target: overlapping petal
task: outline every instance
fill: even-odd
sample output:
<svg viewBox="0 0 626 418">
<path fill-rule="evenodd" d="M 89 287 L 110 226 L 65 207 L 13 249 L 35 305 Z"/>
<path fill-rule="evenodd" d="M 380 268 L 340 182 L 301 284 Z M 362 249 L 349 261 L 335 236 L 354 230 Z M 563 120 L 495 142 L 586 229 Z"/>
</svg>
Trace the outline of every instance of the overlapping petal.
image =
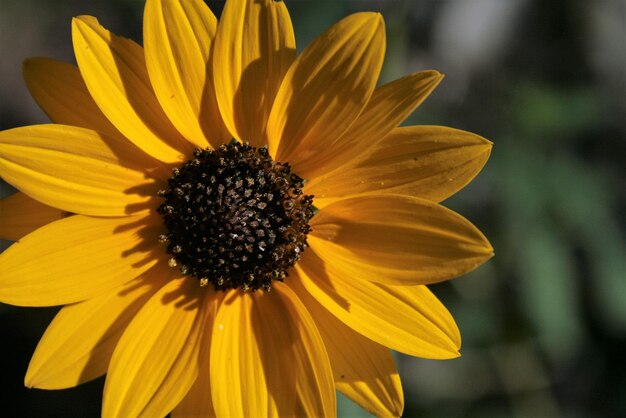
<svg viewBox="0 0 626 418">
<path fill-rule="evenodd" d="M 201 360 L 198 377 L 185 396 L 171 413 L 172 418 L 211 418 L 216 417 L 211 395 L 210 364 L 210 352 L 212 336 L 211 330 L 213 329 L 218 307 L 223 299 L 223 293 L 221 292 L 206 301 L 207 305 L 207 321 L 205 327 L 207 331 L 204 335 L 200 349 L 205 352 L 201 355 Z"/>
<path fill-rule="evenodd" d="M 315 204 L 319 209 L 340 199 L 365 193 L 384 193 L 410 195 L 438 202 L 448 198 L 469 183 L 480 171 L 488 159 L 491 149 L 491 142 L 477 135 L 465 131 L 439 126 L 412 126 L 395 129 L 359 158 L 335 171 L 314 179 L 306 184 L 306 193 L 315 195 Z"/>
<path fill-rule="evenodd" d="M 0 199 L 0 239 L 13 240 L 18 240 L 42 226 L 66 216 L 66 212 L 43 204 L 29 197 L 20 191 L 10 196 Z"/>
<path fill-rule="evenodd" d="M 102 417 L 165 416 L 181 401 L 198 376 L 202 356 L 206 353 L 201 348 L 206 333 L 211 331 L 205 327 L 209 311 L 206 303 L 216 295 L 211 290 L 200 288 L 197 280 L 186 278 L 171 281 L 164 286 L 145 304 L 126 329 L 113 353 L 105 384 Z"/>
<path fill-rule="evenodd" d="M 171 413 L 171 418 L 212 418 L 216 417 L 211 395 L 211 384 L 209 376 L 208 360 L 206 365 L 201 365 L 199 375 L 195 382 L 186 395 Z"/>
<path fill-rule="evenodd" d="M 295 387 L 295 371 L 291 366 L 294 360 L 294 354 L 291 347 L 295 339 L 291 327 L 286 326 L 285 309 L 276 294 L 243 294 L 237 290 L 229 290 L 220 306 L 214 324 L 210 358 L 210 377 L 212 384 L 212 398 L 217 416 L 230 417 L 258 416 L 269 417 L 290 415 L 294 408 L 296 394 Z"/>
<path fill-rule="evenodd" d="M 119 218 L 94 218 L 76 215 L 49 224 L 28 235 L 0 254 L 0 301 L 19 306 L 53 306 L 77 302 L 104 294 L 137 277 L 154 265 L 161 251 L 157 238 L 161 230 L 159 217 L 142 216 Z"/>
<path fill-rule="evenodd" d="M 375 89 L 385 53 L 384 21 L 378 13 L 355 13 L 332 26 L 296 58 L 293 28 L 284 2 L 268 0 L 228 0 L 219 23 L 202 0 L 147 0 L 144 17 L 144 47 L 106 31 L 95 18 L 84 16 L 73 19 L 73 43 L 79 67 L 45 59 L 29 60 L 23 70 L 33 97 L 57 124 L 0 131 L 0 176 L 23 191 L 0 202 L 0 209 L 11 224 L 0 236 L 21 239 L 0 256 L 0 301 L 18 305 L 44 306 L 66 304 L 48 328 L 33 357 L 26 378 L 26 385 L 50 389 L 70 387 L 107 373 L 102 416 L 164 416 L 335 416 L 335 387 L 369 411 L 380 416 L 401 416 L 404 402 L 400 380 L 389 349 L 420 357 L 441 359 L 459 356 L 460 335 L 452 316 L 424 284 L 450 279 L 475 268 L 494 254 L 490 243 L 468 220 L 436 203 L 458 191 L 478 173 L 489 156 L 491 143 L 476 135 L 440 126 L 396 128 L 443 79 L 437 71 L 418 72 Z M 217 147 L 232 136 L 258 147 L 267 144 L 273 159 L 290 164 L 298 175 L 308 180 L 304 193 L 315 195 L 316 214 L 311 221 L 310 246 L 290 272 L 287 282 L 272 282 L 272 292 L 214 291 L 166 266 L 166 254 L 158 238 L 165 230 L 155 208 L 160 202 L 155 193 L 169 176 L 166 167 L 188 160 L 194 147 Z"/>
<path fill-rule="evenodd" d="M 89 93 L 78 68 L 74 65 L 47 58 L 33 58 L 25 61 L 23 69 L 25 81 L 32 96 L 41 108 L 50 118 L 54 123 L 81 127 L 90 129 L 119 140 L 125 140 L 121 133 L 117 130 L 100 110 Z"/>
<path fill-rule="evenodd" d="M 307 413 L 307 416 L 316 417 L 328 417 L 336 415 L 336 402 L 334 382 L 327 350 L 317 325 L 303 303 L 289 287 L 280 283 L 275 283 L 273 289 L 280 294 L 283 302 L 287 309 L 286 314 L 291 321 L 296 343 L 291 346 L 295 356 L 293 366 L 296 372 L 296 385 L 298 402 Z M 265 336 L 266 339 L 272 336 Z"/>
<path fill-rule="evenodd" d="M 350 127 L 365 107 L 374 90 L 383 61 L 385 49 L 385 39 L 384 22 L 378 13 L 356 13 L 345 18 L 330 28 L 303 51 L 285 75 L 270 114 L 267 129 L 270 153 L 279 161 L 289 161 L 301 177 L 308 178 L 309 174 L 304 163 L 313 149 L 326 147 L 331 144 Z"/>
<path fill-rule="evenodd" d="M 155 160 L 142 157 L 142 153 L 137 153 L 136 147 L 127 141 L 119 141 L 113 138 L 106 138 L 96 132 L 87 129 L 55 124 L 22 127 L 0 132 L 0 174 L 4 180 L 40 202 L 68 212 L 99 216 L 120 216 L 149 210 L 156 204 L 153 198 L 157 190 L 156 180 L 149 178 L 151 167 L 145 165 Z M 154 171 L 153 175 L 163 175 L 162 171 Z"/>
<path fill-rule="evenodd" d="M 493 249 L 482 233 L 467 220 L 454 212 L 430 201 L 413 197 L 396 195 L 369 195 L 340 200 L 322 209 L 310 222 L 313 230 L 308 239 L 312 251 L 324 260 L 329 274 L 346 277 L 354 277 L 384 284 L 403 285 L 427 284 L 453 278 L 474 269 L 493 255 Z"/>
<path fill-rule="evenodd" d="M 337 389 L 364 408 L 377 416 L 401 416 L 404 404 L 400 378 L 396 369 L 394 360 L 389 349 L 378 344 L 351 329 L 324 308 L 307 292 L 300 292 L 299 295 L 314 319 L 323 338 L 330 360 Z"/>
<path fill-rule="evenodd" d="M 275 292 L 267 293 L 242 294 L 236 290 L 227 292 L 216 318 L 211 349 L 211 382 L 221 382 L 212 386 L 213 402 L 217 416 L 233 417 L 248 416 L 290 416 L 294 413 L 297 395 L 302 394 L 306 397 L 303 401 L 308 409 L 325 415 L 334 413 L 335 402 L 330 365 L 320 336 L 307 312 L 295 296 L 287 289 L 278 284 Z"/>
<path fill-rule="evenodd" d="M 457 357 L 460 344 L 460 334 L 450 313 L 425 286 L 392 286 L 375 283 L 361 279 L 357 276 L 338 276 L 326 271 L 324 261 L 311 251 L 306 251 L 296 267 L 289 285 L 298 295 L 301 300 L 307 300 L 306 292 L 310 293 L 320 304 L 348 326 L 368 338 L 382 345 L 403 353 L 419 357 L 440 359 Z"/>
<path fill-rule="evenodd" d="M 217 20 L 203 0 L 151 0 L 146 2 L 144 14 L 144 45 L 147 69 L 153 87 L 160 104 L 172 123 L 189 141 L 202 148 L 206 148 L 210 144 L 215 148 L 230 138 L 223 124 L 217 106 L 210 62 L 213 43 L 217 27 Z"/>
<path fill-rule="evenodd" d="M 216 40 L 214 66 L 213 70 L 218 102 L 226 124 L 234 137 L 250 142 L 254 146 L 261 146 L 266 142 L 265 135 L 266 124 L 277 92 L 284 75 L 295 58 L 295 38 L 290 17 L 284 3 L 271 0 L 231 0 L 226 3 L 220 21 Z"/>
<path fill-rule="evenodd" d="M 148 154 L 166 163 L 174 163 L 185 159 L 185 155 L 190 155 L 193 148 L 191 144 L 183 138 L 171 123 L 163 111 L 152 88 L 146 67 L 143 49 L 133 41 L 113 35 L 99 24 L 96 18 L 88 16 L 81 16 L 73 20 L 72 31 L 74 50 L 81 74 L 91 95 L 101 110 L 122 134 Z"/>
<path fill-rule="evenodd" d="M 157 264 L 142 275 L 127 283 L 102 295 L 62 308 L 48 327 L 41 339 L 30 362 L 25 379 L 26 386 L 44 389 L 59 389 L 72 387 L 96 378 L 105 374 L 115 347 L 128 324 L 148 299 L 168 281 L 172 279 L 173 270 L 162 264 Z"/>
<path fill-rule="evenodd" d="M 390 131 L 402 122 L 422 103 L 441 81 L 443 76 L 436 71 L 421 71 L 396 80 L 377 88 L 372 95 L 364 110 L 346 132 L 334 141 L 321 146 L 314 144 L 306 153 L 309 157 L 298 164 L 298 169 L 307 173 L 307 179 L 315 181 L 316 178 L 332 171 L 359 157 L 382 140 Z"/>
</svg>

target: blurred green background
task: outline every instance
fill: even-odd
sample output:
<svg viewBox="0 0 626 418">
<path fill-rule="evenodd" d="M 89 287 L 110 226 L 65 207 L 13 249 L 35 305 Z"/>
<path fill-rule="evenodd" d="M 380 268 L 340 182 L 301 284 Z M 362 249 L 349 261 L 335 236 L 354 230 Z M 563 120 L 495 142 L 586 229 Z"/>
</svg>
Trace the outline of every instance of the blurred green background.
<svg viewBox="0 0 626 418">
<path fill-rule="evenodd" d="M 494 142 L 492 157 L 483 171 L 471 185 L 444 203 L 473 221 L 492 240 L 497 256 L 471 275 L 432 287 L 456 318 L 464 339 L 461 358 L 450 361 L 433 361 L 397 356 L 398 365 L 403 381 L 408 417 L 626 417 L 626 219 L 626 3 L 622 0 L 360 0 L 326 1 L 286 0 L 295 26 L 299 51 L 336 20 L 358 10 L 381 11 L 387 24 L 387 53 L 381 83 L 417 70 L 434 68 L 446 74 L 444 81 L 406 124 L 444 124 L 478 133 Z M 141 41 L 142 0 L 1 0 L 0 9 L 0 129 L 48 121 L 29 96 L 21 77 L 21 62 L 29 56 L 46 56 L 73 62 L 70 33 L 71 16 L 91 13 L 114 32 Z M 22 381 L 30 356 L 56 309 L 26 309 L 0 305 L 0 333 L 2 340 L 0 406 L 12 417 L 99 417 L 103 378 L 69 391 L 24 390 Z M 342 417 L 368 417 L 360 408 L 343 398 L 338 406 Z M 224 1 L 207 2 L 218 16 Z M 4 184 L 3 196 L 12 190 Z"/>
</svg>

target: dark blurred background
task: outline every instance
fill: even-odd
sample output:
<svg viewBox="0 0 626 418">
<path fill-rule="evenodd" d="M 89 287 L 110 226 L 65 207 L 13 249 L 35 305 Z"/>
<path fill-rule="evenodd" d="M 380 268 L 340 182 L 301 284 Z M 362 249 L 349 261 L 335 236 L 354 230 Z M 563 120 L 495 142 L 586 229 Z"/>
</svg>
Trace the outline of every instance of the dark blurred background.
<svg viewBox="0 0 626 418">
<path fill-rule="evenodd" d="M 395 0 L 328 1 L 286 0 L 295 26 L 299 51 L 331 24 L 350 13 L 361 10 L 381 11 L 387 24 L 387 53 L 381 83 L 417 70 L 434 68 L 446 74 L 446 79 L 406 124 L 444 124 L 478 133 L 494 142 L 492 157 L 479 177 L 468 187 L 444 203 L 473 221 L 491 239 L 497 256 L 471 275 L 432 287 L 456 318 L 464 339 L 461 358 L 450 361 L 433 361 L 397 356 L 403 380 L 408 417 L 626 417 L 626 221 L 626 3 L 622 0 Z M 46 56 L 73 62 L 69 22 L 74 15 L 91 14 L 116 33 L 141 41 L 142 0 L 1 0 L 0 9 L 0 129 L 48 121 L 30 97 L 21 77 L 21 62 L 29 56 Z M 56 309 L 17 308 L 0 304 L 1 365 L 0 415 L 15 417 L 99 417 L 103 378 L 71 390 L 47 391 L 23 389 L 23 378 L 30 356 Z M 340 417 L 368 417 L 360 408 L 344 398 L 339 402 Z M 224 1 L 207 2 L 218 16 Z M 2 195 L 13 192 L 3 184 Z"/>
</svg>

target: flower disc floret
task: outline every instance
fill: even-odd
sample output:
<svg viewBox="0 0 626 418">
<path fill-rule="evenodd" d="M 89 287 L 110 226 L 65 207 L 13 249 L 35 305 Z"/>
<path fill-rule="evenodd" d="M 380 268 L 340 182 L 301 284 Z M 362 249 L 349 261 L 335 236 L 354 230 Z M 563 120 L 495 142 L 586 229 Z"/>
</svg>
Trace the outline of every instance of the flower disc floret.
<svg viewBox="0 0 626 418">
<path fill-rule="evenodd" d="M 211 283 L 217 291 L 240 287 L 244 291 L 262 289 L 269 291 L 273 280 L 283 280 L 289 267 L 295 264 L 307 245 L 306 237 L 310 230 L 309 221 L 313 215 L 312 202 L 314 197 L 302 194 L 303 179 L 293 173 L 289 164 L 276 162 L 270 156 L 266 147 L 255 148 L 246 143 L 232 142 L 217 149 L 195 149 L 194 158 L 173 169 L 173 175 L 168 181 L 168 189 L 158 192 L 166 201 L 158 208 L 168 232 L 159 238 L 167 244 L 167 252 L 173 256 L 169 261 L 170 266 L 179 268 L 182 274 L 197 277 L 203 286 Z"/>
</svg>

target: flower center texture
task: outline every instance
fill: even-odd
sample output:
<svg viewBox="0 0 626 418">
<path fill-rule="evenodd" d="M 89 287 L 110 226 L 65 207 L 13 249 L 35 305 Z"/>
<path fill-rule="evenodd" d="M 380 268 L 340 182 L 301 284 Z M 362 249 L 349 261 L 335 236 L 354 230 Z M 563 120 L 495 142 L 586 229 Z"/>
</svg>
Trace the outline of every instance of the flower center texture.
<svg viewBox="0 0 626 418">
<path fill-rule="evenodd" d="M 289 164 L 276 162 L 270 156 L 266 147 L 257 148 L 234 141 L 217 149 L 195 150 L 193 158 L 174 169 L 166 190 L 158 191 L 165 200 L 157 210 L 162 216 L 167 233 L 160 236 L 160 241 L 167 244 L 167 252 L 172 255 L 169 261 L 170 266 L 179 268 L 182 274 L 198 278 L 201 286 L 212 284 L 216 290 L 239 288 L 245 291 L 262 289 L 269 291 L 273 280 L 283 280 L 289 267 L 295 264 L 307 245 L 306 237 L 310 230 L 308 222 L 313 215 L 313 196 L 303 195 L 303 179 L 293 173 Z"/>
</svg>

